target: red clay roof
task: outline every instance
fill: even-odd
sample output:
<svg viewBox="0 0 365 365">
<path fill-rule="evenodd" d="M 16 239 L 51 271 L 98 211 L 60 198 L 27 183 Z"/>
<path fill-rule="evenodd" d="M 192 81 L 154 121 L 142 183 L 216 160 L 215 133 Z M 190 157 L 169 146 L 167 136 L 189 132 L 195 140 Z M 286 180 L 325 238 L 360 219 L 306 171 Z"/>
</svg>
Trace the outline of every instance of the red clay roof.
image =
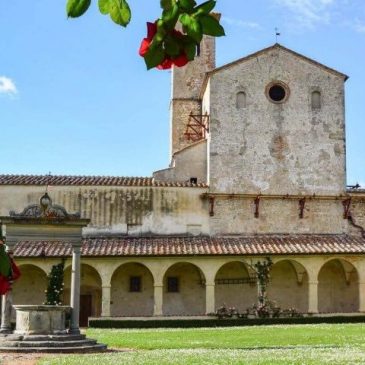
<svg viewBox="0 0 365 365">
<path fill-rule="evenodd" d="M 187 256 L 222 255 L 274 255 L 313 254 L 365 254 L 365 240 L 358 237 L 343 235 L 256 235 L 254 236 L 230 237 L 166 237 L 135 238 L 131 237 L 109 238 L 90 238 L 84 239 L 82 247 L 82 255 L 90 257 L 101 257 L 116 256 L 120 257 L 141 256 Z M 71 245 L 60 242 L 38 242 L 24 241 L 17 244 L 15 251 L 15 257 L 58 257 L 71 256 Z"/>
<path fill-rule="evenodd" d="M 167 182 L 157 181 L 150 177 L 124 177 L 102 176 L 60 176 L 38 175 L 0 175 L 0 185 L 40 185 L 67 186 L 71 185 L 82 186 L 132 186 L 139 187 L 137 186 L 150 187 L 195 187 L 204 188 L 208 186 L 202 183 L 196 184 L 192 184 L 189 182 Z"/>
</svg>

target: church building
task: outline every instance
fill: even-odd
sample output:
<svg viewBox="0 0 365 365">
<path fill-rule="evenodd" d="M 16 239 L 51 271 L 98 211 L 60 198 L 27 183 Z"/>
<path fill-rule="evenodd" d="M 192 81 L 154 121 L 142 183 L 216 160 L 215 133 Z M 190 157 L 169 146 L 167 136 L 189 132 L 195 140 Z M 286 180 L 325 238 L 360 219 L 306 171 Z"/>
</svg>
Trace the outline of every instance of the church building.
<svg viewBox="0 0 365 365">
<path fill-rule="evenodd" d="M 188 65 L 172 70 L 171 129 L 171 162 L 168 168 L 154 172 L 152 177 L 50 176 L 0 175 L 0 216 L 18 214 L 31 205 L 37 204 L 46 191 L 54 204 L 91 221 L 83 231 L 81 267 L 81 324 L 85 324 L 88 317 L 196 316 L 212 313 L 223 304 L 243 312 L 257 301 L 257 289 L 253 264 L 270 256 L 273 263 L 267 297 L 283 308 L 294 308 L 303 313 L 344 313 L 365 312 L 365 190 L 346 187 L 346 152 L 344 85 L 348 76 L 316 61 L 277 44 L 220 67 L 215 66 L 215 39 L 206 36 L 202 41 L 200 56 Z M 66 259 L 64 304 L 69 304 L 71 267 L 71 246 L 57 241 L 35 241 L 25 238 L 16 243 L 15 258 L 23 274 L 13 287 L 13 304 L 43 304 L 48 275 L 52 266 Z"/>
</svg>

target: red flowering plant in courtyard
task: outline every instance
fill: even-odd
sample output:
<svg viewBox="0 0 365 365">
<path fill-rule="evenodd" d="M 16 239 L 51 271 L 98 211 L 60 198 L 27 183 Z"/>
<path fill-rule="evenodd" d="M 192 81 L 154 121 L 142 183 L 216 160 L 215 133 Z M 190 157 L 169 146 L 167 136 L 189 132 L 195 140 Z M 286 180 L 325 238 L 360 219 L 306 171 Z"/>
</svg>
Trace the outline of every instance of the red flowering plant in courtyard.
<svg viewBox="0 0 365 365">
<path fill-rule="evenodd" d="M 194 59 L 198 52 L 203 35 L 207 35 L 217 37 L 225 35 L 224 28 L 220 25 L 218 15 L 211 13 L 216 4 L 216 0 L 208 0 L 198 5 L 195 0 L 160 0 L 162 11 L 161 17 L 153 23 L 147 22 L 147 37 L 143 39 L 139 51 L 140 56 L 144 58 L 147 68 L 169 69 L 173 66 L 181 67 Z M 99 9 L 101 13 L 105 15 L 109 14 L 110 18 L 116 23 L 122 26 L 126 27 L 129 23 L 131 19 L 131 11 L 127 0 L 98 0 Z M 92 0 L 67 0 L 67 16 L 74 18 L 83 15 L 88 9 Z M 176 29 L 181 25 L 181 30 Z"/>
</svg>

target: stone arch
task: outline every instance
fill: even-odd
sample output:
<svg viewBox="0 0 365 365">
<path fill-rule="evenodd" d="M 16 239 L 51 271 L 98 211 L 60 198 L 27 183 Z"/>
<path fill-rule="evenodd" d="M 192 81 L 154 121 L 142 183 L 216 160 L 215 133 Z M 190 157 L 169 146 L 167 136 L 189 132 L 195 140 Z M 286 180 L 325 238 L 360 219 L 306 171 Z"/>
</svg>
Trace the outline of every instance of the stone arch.
<svg viewBox="0 0 365 365">
<path fill-rule="evenodd" d="M 169 267 L 165 272 L 163 279 L 163 284 L 164 288 L 163 295 L 163 315 L 205 315 L 205 282 L 206 278 L 201 268 L 197 265 L 187 262 L 177 262 Z M 172 290 L 172 286 L 168 284 L 176 280 L 177 282 L 177 291 Z"/>
<path fill-rule="evenodd" d="M 215 299 L 216 309 L 224 305 L 227 307 L 235 307 L 239 312 L 243 312 L 257 301 L 257 286 L 253 274 L 249 269 L 246 264 L 241 261 L 233 261 L 227 262 L 220 267 L 215 276 Z"/>
<path fill-rule="evenodd" d="M 21 272 L 20 278 L 13 283 L 13 303 L 17 305 L 18 304 L 32 304 L 36 305 L 44 303 L 46 298 L 45 296 L 45 292 L 47 288 L 47 273 L 42 268 L 37 265 L 31 264 L 19 264 L 19 268 Z"/>
<path fill-rule="evenodd" d="M 236 108 L 239 109 L 243 109 L 247 107 L 247 97 L 246 92 L 242 91 L 238 92 L 237 91 L 236 98 Z"/>
<path fill-rule="evenodd" d="M 80 325 L 83 326 L 87 325 L 87 318 L 91 316 L 93 317 L 97 317 L 101 315 L 101 300 L 102 292 L 101 288 L 102 284 L 101 278 L 99 272 L 92 266 L 88 264 L 81 264 L 80 281 Z M 64 304 L 69 306 L 70 300 L 71 272 L 71 266 L 67 266 L 65 270 L 64 279 L 65 286 L 64 295 Z"/>
<path fill-rule="evenodd" d="M 128 316 L 132 317 L 137 316 L 153 316 L 154 298 L 154 280 L 153 275 L 149 268 L 143 264 L 138 262 L 128 262 L 119 266 L 113 273 L 111 280 L 111 316 Z M 131 282 L 136 280 L 132 278 L 139 278 L 140 288 L 135 291 L 138 287 L 131 288 Z"/>
<path fill-rule="evenodd" d="M 295 260 L 289 259 L 282 259 L 275 262 L 270 273 L 270 281 L 268 287 L 268 299 L 274 301 L 277 305 L 283 309 L 293 308 L 304 313 L 308 311 L 308 293 L 309 289 L 308 284 L 308 273 L 306 269 L 302 264 Z"/>
<path fill-rule="evenodd" d="M 359 307 L 358 273 L 356 268 L 348 261 L 340 258 L 326 260 L 320 269 L 318 275 L 318 306 L 319 312 L 326 313 L 346 313 L 357 312 Z"/>
</svg>

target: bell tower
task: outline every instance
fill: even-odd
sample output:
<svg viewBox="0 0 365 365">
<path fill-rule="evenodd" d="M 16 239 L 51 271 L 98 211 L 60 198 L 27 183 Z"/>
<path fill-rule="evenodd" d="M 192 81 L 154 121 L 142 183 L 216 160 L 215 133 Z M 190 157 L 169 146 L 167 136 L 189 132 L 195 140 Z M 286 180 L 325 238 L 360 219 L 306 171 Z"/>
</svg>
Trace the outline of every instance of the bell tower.
<svg viewBox="0 0 365 365">
<path fill-rule="evenodd" d="M 175 153 L 195 142 L 186 138 L 185 134 L 189 119 L 190 114 L 201 115 L 201 105 L 200 94 L 202 85 L 204 80 L 205 74 L 215 68 L 215 38 L 210 36 L 204 36 L 200 46 L 200 50 L 199 54 L 194 61 L 190 62 L 185 66 L 180 68 L 173 66 L 172 75 L 172 90 L 170 110 L 170 119 L 171 143 L 170 158 Z"/>
</svg>

